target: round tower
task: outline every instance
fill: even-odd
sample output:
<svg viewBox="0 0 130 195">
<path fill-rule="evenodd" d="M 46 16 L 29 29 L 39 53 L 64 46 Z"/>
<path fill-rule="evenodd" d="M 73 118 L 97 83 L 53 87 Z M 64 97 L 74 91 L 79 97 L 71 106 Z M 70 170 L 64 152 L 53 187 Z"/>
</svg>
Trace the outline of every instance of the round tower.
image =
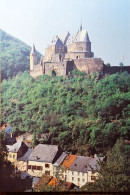
<svg viewBox="0 0 130 195">
<path fill-rule="evenodd" d="M 34 70 L 34 66 L 37 65 L 37 56 L 34 44 L 33 45 L 30 55 L 30 71 L 33 71 Z"/>
</svg>

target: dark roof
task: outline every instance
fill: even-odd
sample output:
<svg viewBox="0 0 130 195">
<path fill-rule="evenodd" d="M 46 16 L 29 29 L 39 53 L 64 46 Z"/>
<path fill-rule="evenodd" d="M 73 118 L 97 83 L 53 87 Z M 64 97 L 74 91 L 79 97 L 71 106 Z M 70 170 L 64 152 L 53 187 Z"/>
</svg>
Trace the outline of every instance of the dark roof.
<svg viewBox="0 0 130 195">
<path fill-rule="evenodd" d="M 67 155 L 67 153 L 63 152 L 57 160 L 55 161 L 54 166 L 60 166 L 63 161 Z"/>
<path fill-rule="evenodd" d="M 33 177 L 29 174 L 25 172 L 22 172 L 20 176 L 21 176 L 21 179 L 26 179 L 26 177 L 28 177 L 32 178 Z"/>
<path fill-rule="evenodd" d="M 22 161 L 28 161 L 29 157 L 31 154 L 33 150 L 30 148 L 29 148 L 25 154 L 20 158 L 17 160 Z"/>
<path fill-rule="evenodd" d="M 74 161 L 70 168 L 71 171 L 74 171 L 86 173 L 87 171 L 91 171 L 93 167 L 94 171 L 96 169 L 96 165 L 98 165 L 97 161 L 99 161 L 99 158 L 97 157 L 94 158 L 90 157 L 81 156 L 77 156 L 76 160 Z M 100 158 L 101 161 L 103 158 Z"/>
<path fill-rule="evenodd" d="M 29 158 L 30 161 L 32 161 L 45 162 L 52 163 L 58 151 L 58 146 L 54 145 L 40 144 L 36 146 L 32 152 Z"/>
<path fill-rule="evenodd" d="M 51 42 L 51 46 L 59 45 L 63 45 L 63 43 L 60 38 L 56 35 L 57 36 L 54 36 L 52 41 Z"/>
<path fill-rule="evenodd" d="M 36 52 L 34 43 L 31 51 L 32 54 L 35 54 Z"/>
<path fill-rule="evenodd" d="M 33 177 L 33 184 L 36 184 L 39 180 L 41 178 L 35 177 Z"/>
<path fill-rule="evenodd" d="M 19 142 L 18 142 L 13 145 L 6 145 L 9 152 L 12 152 L 17 153 L 22 144 L 22 141 L 21 141 Z"/>
</svg>

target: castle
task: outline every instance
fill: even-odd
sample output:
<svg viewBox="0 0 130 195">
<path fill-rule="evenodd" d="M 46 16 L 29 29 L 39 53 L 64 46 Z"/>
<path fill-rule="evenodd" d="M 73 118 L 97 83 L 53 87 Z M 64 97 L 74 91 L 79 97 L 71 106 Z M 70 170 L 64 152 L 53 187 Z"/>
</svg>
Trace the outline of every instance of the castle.
<svg viewBox="0 0 130 195">
<path fill-rule="evenodd" d="M 54 74 L 58 76 L 65 76 L 70 74 L 72 70 L 76 69 L 84 72 L 88 74 L 90 73 L 97 72 L 105 73 L 106 72 L 108 73 L 112 71 L 112 73 L 118 72 L 120 71 L 120 67 L 115 67 L 114 69 L 111 67 L 107 67 L 101 59 L 102 58 L 94 58 L 94 54 L 91 50 L 91 43 L 89 38 L 88 33 L 86 30 L 82 30 L 82 25 L 81 23 L 80 29 L 74 35 L 70 35 L 70 33 L 69 32 L 63 36 L 54 36 L 52 40 L 50 45 L 45 49 L 45 56 L 41 58 L 39 63 L 37 63 L 37 56 L 34 44 L 33 46 L 30 55 L 30 74 L 32 77 L 36 77 L 40 75 L 47 74 L 49 75 Z M 123 69 L 125 68 L 124 66 Z"/>
</svg>

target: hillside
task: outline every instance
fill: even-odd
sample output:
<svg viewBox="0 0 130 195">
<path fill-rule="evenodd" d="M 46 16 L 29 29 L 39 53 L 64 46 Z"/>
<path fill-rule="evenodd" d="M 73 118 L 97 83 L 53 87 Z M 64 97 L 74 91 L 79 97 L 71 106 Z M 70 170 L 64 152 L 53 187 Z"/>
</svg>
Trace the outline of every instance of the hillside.
<svg viewBox="0 0 130 195">
<path fill-rule="evenodd" d="M 0 30 L 0 37 L 1 55 L 1 66 L 2 76 L 2 80 L 4 79 L 8 79 L 10 76 L 11 78 L 16 75 L 17 75 L 18 72 L 24 72 L 25 70 L 29 70 L 29 57 L 31 49 L 31 47 L 26 44 L 18 39 L 8 34 L 2 30 Z M 38 52 L 37 51 L 38 57 L 38 61 L 40 58 L 41 54 Z"/>
<path fill-rule="evenodd" d="M 46 141 L 46 143 L 53 144 L 59 144 L 64 151 L 70 151 L 82 155 L 86 155 L 86 152 L 103 154 L 116 143 L 116 140 L 120 137 L 124 139 L 130 139 L 130 135 L 129 131 L 130 125 L 129 115 L 128 117 L 130 90 L 129 86 L 130 80 L 130 76 L 127 72 L 119 73 L 102 78 L 98 75 L 93 74 L 91 75 L 86 75 L 78 71 L 73 71 L 73 75 L 65 78 L 61 77 L 52 77 L 45 75 L 41 76 L 35 81 L 27 72 L 18 75 L 14 78 L 7 81 L 5 79 L 2 83 L 2 121 L 11 124 L 16 132 L 31 132 L 38 137 L 39 137 L 41 133 L 47 132 L 51 134 L 50 139 Z M 45 143 L 44 141 L 40 143 Z"/>
</svg>

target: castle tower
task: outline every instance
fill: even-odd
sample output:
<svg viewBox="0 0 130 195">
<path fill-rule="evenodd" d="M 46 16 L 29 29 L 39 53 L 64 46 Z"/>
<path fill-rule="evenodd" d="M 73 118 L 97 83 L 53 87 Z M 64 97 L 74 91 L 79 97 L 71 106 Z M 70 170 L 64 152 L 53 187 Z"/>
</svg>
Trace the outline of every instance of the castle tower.
<svg viewBox="0 0 130 195">
<path fill-rule="evenodd" d="M 37 56 L 34 44 L 33 45 L 30 55 L 30 70 L 33 71 L 34 69 L 34 67 L 37 63 Z"/>
</svg>

